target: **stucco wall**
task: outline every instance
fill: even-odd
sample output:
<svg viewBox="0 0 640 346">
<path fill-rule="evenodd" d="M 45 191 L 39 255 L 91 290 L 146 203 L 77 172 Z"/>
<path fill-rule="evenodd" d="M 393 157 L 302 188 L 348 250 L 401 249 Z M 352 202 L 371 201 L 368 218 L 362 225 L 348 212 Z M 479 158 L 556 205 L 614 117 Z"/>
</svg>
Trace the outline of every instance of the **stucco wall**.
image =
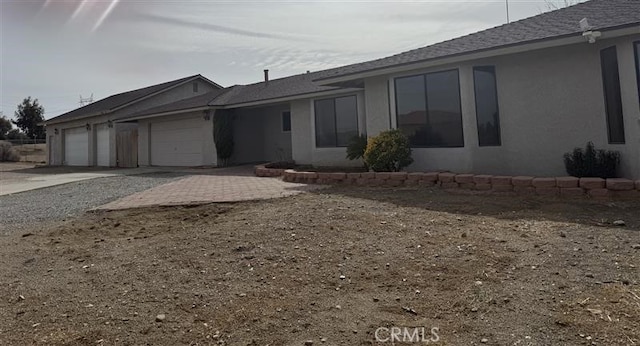
<svg viewBox="0 0 640 346">
<path fill-rule="evenodd" d="M 316 166 L 360 166 L 362 162 L 348 160 L 346 157 L 346 148 L 342 147 L 336 148 L 317 148 L 315 142 L 315 128 L 314 99 L 304 99 L 291 102 L 292 126 L 293 159 L 299 164 L 306 164 Z M 358 129 L 361 134 L 367 131 L 367 125 L 368 121 L 366 118 L 365 96 L 364 92 L 352 93 L 348 93 L 322 97 L 323 98 L 350 95 L 356 95 L 358 104 Z"/>
<path fill-rule="evenodd" d="M 150 166 L 151 150 L 150 144 L 151 140 L 150 130 L 154 123 L 172 121 L 177 121 L 186 120 L 195 121 L 200 123 L 199 131 L 202 131 L 202 160 L 200 165 L 207 166 L 217 166 L 217 156 L 215 150 L 215 146 L 213 138 L 213 126 L 212 115 L 206 120 L 204 111 L 191 112 L 162 117 L 138 120 L 138 162 L 139 166 Z"/>
<path fill-rule="evenodd" d="M 632 46 L 632 41 L 640 39 L 640 35 L 612 40 L 602 40 L 593 45 L 587 43 L 492 58 L 424 70 L 413 71 L 401 75 L 409 75 L 458 68 L 460 73 L 461 99 L 465 148 L 443 148 L 413 149 L 415 162 L 409 169 L 414 171 L 427 170 L 449 170 L 462 173 L 476 173 L 548 176 L 566 175 L 562 158 L 563 154 L 578 146 L 583 147 L 587 141 L 593 141 L 596 147 L 620 151 L 622 155 L 621 171 L 625 177 L 640 178 L 640 112 Z M 475 113 L 472 66 L 494 65 L 496 70 L 502 141 L 502 147 L 479 147 Z M 624 111 L 626 144 L 608 144 L 606 118 L 600 64 L 600 50 L 612 45 L 617 46 Z M 392 80 L 400 74 L 384 78 L 366 79 L 367 95 L 368 134 L 373 135 L 388 128 L 386 121 L 390 118 L 394 128 L 396 124 L 394 94 Z M 390 91 L 386 101 L 380 97 L 381 90 L 388 87 Z"/>
<path fill-rule="evenodd" d="M 202 80 L 198 80 L 198 92 L 193 92 L 193 83 L 190 82 L 133 104 L 109 114 L 52 124 L 48 125 L 46 129 L 47 133 L 47 139 L 53 136 L 54 141 L 51 146 L 46 146 L 54 151 L 53 155 L 54 161 L 47 164 L 54 165 L 64 165 L 64 141 L 63 137 L 64 129 L 90 125 L 92 129 L 97 124 L 102 124 L 106 123 L 110 120 L 115 120 L 142 110 L 202 94 L 214 90 L 215 87 Z M 113 126 L 110 130 L 110 166 L 116 166 L 117 160 L 116 156 L 115 131 Z M 95 131 L 91 130 L 89 134 L 89 161 L 92 165 L 96 165 L 95 148 Z M 58 129 L 58 135 L 55 134 L 55 129 Z M 50 157 L 49 152 L 46 157 Z"/>
</svg>

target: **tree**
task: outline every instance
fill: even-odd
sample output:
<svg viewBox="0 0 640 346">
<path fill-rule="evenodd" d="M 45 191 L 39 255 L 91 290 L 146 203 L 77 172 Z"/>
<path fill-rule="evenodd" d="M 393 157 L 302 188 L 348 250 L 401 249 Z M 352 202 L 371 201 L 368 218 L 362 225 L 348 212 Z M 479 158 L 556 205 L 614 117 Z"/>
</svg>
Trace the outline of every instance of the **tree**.
<svg viewBox="0 0 640 346">
<path fill-rule="evenodd" d="M 18 129 L 15 128 L 8 131 L 7 135 L 7 139 L 10 140 L 23 140 L 28 139 L 27 135 L 22 132 Z"/>
<path fill-rule="evenodd" d="M 9 119 L 4 116 L 0 116 L 0 140 L 8 139 L 7 138 L 7 136 L 9 132 L 12 128 L 12 123 Z"/>
<path fill-rule="evenodd" d="M 43 126 L 39 125 L 38 124 L 44 121 L 44 108 L 39 104 L 37 99 L 32 100 L 31 97 L 26 97 L 18 107 L 17 111 L 14 113 L 16 120 L 11 121 L 30 138 L 45 139 L 45 132 Z"/>
</svg>

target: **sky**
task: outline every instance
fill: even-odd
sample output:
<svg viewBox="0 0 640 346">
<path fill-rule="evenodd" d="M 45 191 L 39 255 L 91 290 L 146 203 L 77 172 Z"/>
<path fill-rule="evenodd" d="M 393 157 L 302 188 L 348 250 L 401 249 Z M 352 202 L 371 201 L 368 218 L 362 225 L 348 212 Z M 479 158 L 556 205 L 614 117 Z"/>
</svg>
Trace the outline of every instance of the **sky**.
<svg viewBox="0 0 640 346">
<path fill-rule="evenodd" d="M 0 0 L 0 113 L 11 118 L 19 103 L 29 95 L 45 107 L 45 118 L 51 118 L 79 107 L 79 96 L 98 100 L 114 94 L 196 74 L 200 74 L 223 86 L 254 83 L 263 80 L 263 69 L 269 69 L 271 79 L 376 59 L 500 25 L 506 22 L 505 0 L 484 0 L 342 1 L 314 0 L 281 1 L 155 0 Z M 509 16 L 512 21 L 539 14 L 549 9 L 550 1 L 559 5 L 565 1 L 536 0 L 509 0 Z"/>
</svg>

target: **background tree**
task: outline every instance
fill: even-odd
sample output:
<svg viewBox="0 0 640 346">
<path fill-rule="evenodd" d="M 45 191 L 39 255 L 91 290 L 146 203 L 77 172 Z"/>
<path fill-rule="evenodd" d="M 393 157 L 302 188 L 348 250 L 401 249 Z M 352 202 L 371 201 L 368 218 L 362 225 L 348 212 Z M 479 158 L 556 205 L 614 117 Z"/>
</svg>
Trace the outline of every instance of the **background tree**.
<svg viewBox="0 0 640 346">
<path fill-rule="evenodd" d="M 13 127 L 11 122 L 8 118 L 4 116 L 0 116 L 0 140 L 8 139 L 7 138 L 7 136 L 9 132 L 12 128 Z"/>
<path fill-rule="evenodd" d="M 26 97 L 18 107 L 17 111 L 14 113 L 16 120 L 11 121 L 30 138 L 45 139 L 45 134 L 44 127 L 37 124 L 44 121 L 44 108 L 39 104 L 37 99 L 31 99 L 31 97 Z"/>
</svg>

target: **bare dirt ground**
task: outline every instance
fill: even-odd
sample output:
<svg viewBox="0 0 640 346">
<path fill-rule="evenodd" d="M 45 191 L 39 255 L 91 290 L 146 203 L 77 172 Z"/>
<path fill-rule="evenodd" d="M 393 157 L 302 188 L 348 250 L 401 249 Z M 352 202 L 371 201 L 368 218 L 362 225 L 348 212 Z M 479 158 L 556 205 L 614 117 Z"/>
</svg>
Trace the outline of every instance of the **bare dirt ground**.
<svg viewBox="0 0 640 346">
<path fill-rule="evenodd" d="M 601 202 L 491 196 L 461 196 L 430 189 L 335 188 L 293 197 L 268 201 L 94 213 L 57 224 L 36 224 L 30 231 L 0 238 L 0 345 L 309 345 L 378 345 L 374 332 L 380 327 L 437 327 L 438 345 L 640 345 L 640 202 Z M 612 226 L 614 220 L 625 220 L 626 226 Z"/>
</svg>

